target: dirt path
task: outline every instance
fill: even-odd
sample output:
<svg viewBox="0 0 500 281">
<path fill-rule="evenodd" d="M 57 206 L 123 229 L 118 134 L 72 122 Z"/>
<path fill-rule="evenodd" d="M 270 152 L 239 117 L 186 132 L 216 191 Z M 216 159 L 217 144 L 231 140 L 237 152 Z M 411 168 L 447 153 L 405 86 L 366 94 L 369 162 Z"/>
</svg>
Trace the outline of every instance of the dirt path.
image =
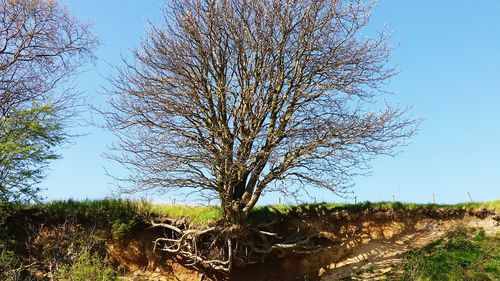
<svg viewBox="0 0 500 281">
<path fill-rule="evenodd" d="M 392 270 L 394 266 L 401 262 L 400 255 L 408 250 L 423 247 L 444 237 L 447 233 L 456 229 L 462 226 L 470 228 L 475 227 L 480 227 L 484 229 L 487 234 L 494 234 L 500 230 L 498 223 L 491 217 L 480 219 L 476 217 L 469 217 L 459 220 L 441 220 L 423 219 L 419 220 L 409 228 L 408 224 L 397 223 L 390 226 L 380 228 L 372 227 L 368 225 L 361 237 L 348 245 L 348 255 L 343 259 L 337 263 L 333 263 L 323 268 L 324 271 L 320 273 L 322 281 L 338 280 L 342 278 L 350 276 L 359 280 L 378 280 L 383 279 L 383 275 Z"/>
</svg>

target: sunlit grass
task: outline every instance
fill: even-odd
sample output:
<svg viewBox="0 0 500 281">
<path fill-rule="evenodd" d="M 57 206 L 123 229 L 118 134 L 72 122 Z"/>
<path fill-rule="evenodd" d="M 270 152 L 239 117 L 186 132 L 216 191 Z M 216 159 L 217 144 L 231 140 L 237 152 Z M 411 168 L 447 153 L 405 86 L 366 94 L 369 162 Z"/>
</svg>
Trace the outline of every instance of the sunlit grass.
<svg viewBox="0 0 500 281">
<path fill-rule="evenodd" d="M 478 210 L 485 209 L 497 212 L 500 212 L 500 200 L 494 200 L 496 201 L 482 202 L 466 203 L 462 203 L 451 205 L 453 207 L 458 208 L 462 208 L 468 210 Z"/>
<path fill-rule="evenodd" d="M 204 223 L 217 220 L 222 217 L 222 212 L 220 208 L 215 206 L 199 206 L 177 205 L 167 205 L 153 204 L 150 210 L 152 214 L 156 215 L 169 217 L 174 218 L 185 218 L 189 219 L 193 223 Z"/>
<path fill-rule="evenodd" d="M 452 233 L 444 239 L 420 249 L 413 250 L 405 254 L 403 262 L 395 272 L 393 276 L 386 279 L 390 280 L 420 280 L 424 281 L 429 280 L 500 280 L 500 233 L 494 236 L 486 236 L 482 229 L 475 229 L 471 230 L 461 229 Z"/>
</svg>

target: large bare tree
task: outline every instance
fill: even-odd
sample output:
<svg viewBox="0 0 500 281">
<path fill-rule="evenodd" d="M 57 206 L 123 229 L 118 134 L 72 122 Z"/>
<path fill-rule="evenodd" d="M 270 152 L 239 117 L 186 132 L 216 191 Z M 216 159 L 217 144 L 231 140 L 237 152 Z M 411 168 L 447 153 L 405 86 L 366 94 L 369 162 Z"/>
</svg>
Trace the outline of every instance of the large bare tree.
<svg viewBox="0 0 500 281">
<path fill-rule="evenodd" d="M 0 0 L 0 200 L 23 197 L 34 198 L 38 190 L 34 185 L 43 177 L 43 169 L 49 160 L 58 158 L 52 149 L 67 136 L 63 129 L 67 117 L 72 116 L 77 93 L 69 83 L 72 76 L 81 65 L 93 58 L 93 50 L 99 41 L 90 33 L 90 25 L 80 22 L 68 13 L 65 7 L 54 0 Z"/>
<path fill-rule="evenodd" d="M 130 169 L 131 190 L 158 189 L 165 191 L 193 188 L 198 191 L 216 194 L 221 203 L 226 221 L 237 224 L 244 222 L 264 191 L 290 191 L 297 187 L 305 188 L 318 187 L 337 192 L 348 184 L 353 172 L 374 156 L 389 153 L 415 132 L 415 122 L 404 117 L 404 110 L 380 104 L 380 96 L 385 92 L 379 87 L 395 73 L 386 65 L 390 51 L 384 32 L 366 39 L 360 32 L 369 20 L 370 6 L 363 1 L 319 0 L 174 0 L 164 11 L 163 25 L 152 25 L 134 56 L 113 80 L 110 103 L 113 110 L 106 113 L 109 127 L 120 137 L 114 148 L 119 151 L 113 157 Z"/>
<path fill-rule="evenodd" d="M 54 0 L 0 0 L 0 116 L 7 116 L 10 110 L 21 107 L 30 106 L 35 101 L 42 103 L 50 102 L 55 103 L 68 98 L 68 91 L 53 91 L 69 79 L 70 75 L 75 73 L 76 68 L 93 57 L 92 50 L 97 46 L 97 38 L 90 33 L 90 25 L 82 23 L 68 13 L 65 7 Z"/>
</svg>

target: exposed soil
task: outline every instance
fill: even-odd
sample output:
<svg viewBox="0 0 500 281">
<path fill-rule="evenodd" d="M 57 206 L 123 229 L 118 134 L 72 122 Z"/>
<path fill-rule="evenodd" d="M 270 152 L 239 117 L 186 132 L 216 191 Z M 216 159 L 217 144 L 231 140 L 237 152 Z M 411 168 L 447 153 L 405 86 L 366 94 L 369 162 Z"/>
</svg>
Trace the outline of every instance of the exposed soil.
<svg viewBox="0 0 500 281">
<path fill-rule="evenodd" d="M 350 276 L 360 280 L 374 280 L 381 279 L 385 274 L 394 269 L 394 266 L 402 261 L 401 255 L 409 250 L 417 248 L 421 248 L 446 236 L 448 232 L 455 230 L 459 227 L 476 228 L 480 227 L 484 229 L 487 234 L 494 234 L 500 230 L 497 222 L 491 216 L 483 219 L 473 216 L 467 216 L 463 219 L 452 219 L 439 221 L 434 219 L 416 219 L 407 224 L 403 224 L 397 223 L 380 228 L 371 226 L 367 227 L 363 238 L 352 244 L 347 255 L 340 260 L 332 263 L 323 267 L 324 272 L 319 272 L 323 281 L 334 280 Z M 372 231 L 372 235 L 367 234 Z"/>
<path fill-rule="evenodd" d="M 285 216 L 277 215 L 254 221 L 258 224 L 274 221 L 269 231 L 281 237 L 305 237 L 321 247 L 310 253 L 292 253 L 280 257 L 277 253 L 263 255 L 261 261 L 242 267 L 234 267 L 228 280 L 276 281 L 283 280 L 337 280 L 347 277 L 362 280 L 376 280 L 393 269 L 401 260 L 401 254 L 411 249 L 422 247 L 442 238 L 452 231 L 460 227 L 482 227 L 487 234 L 494 234 L 500 231 L 500 216 L 487 210 L 472 212 L 463 210 L 418 208 L 414 210 L 400 209 L 384 209 L 365 208 L 356 210 L 338 209 L 327 209 L 319 206 L 306 210 L 297 210 Z M 12 226 L 27 225 L 28 217 L 31 225 L 37 221 L 41 222 L 37 237 L 23 236 L 42 245 L 37 248 L 28 249 L 30 255 L 44 258 L 44 245 L 51 241 L 56 249 L 62 237 L 68 236 L 77 231 L 81 233 L 82 238 L 95 235 L 106 241 L 100 249 L 113 263 L 125 280 L 167 280 L 206 281 L 218 279 L 182 265 L 179 260 L 160 252 L 153 252 L 153 240 L 165 234 L 163 230 L 152 228 L 146 223 L 136 225 L 124 238 L 113 239 L 104 230 L 96 229 L 96 222 L 77 217 L 77 227 L 69 227 L 67 218 L 63 218 L 64 228 L 57 218 L 34 217 L 29 214 L 21 214 L 12 221 Z M 24 231 L 19 228 L 20 237 Z"/>
<path fill-rule="evenodd" d="M 291 215 L 286 217 L 279 217 L 279 223 L 274 225 L 273 231 L 284 237 L 293 233 L 313 237 L 322 247 L 313 253 L 289 255 L 282 257 L 275 255 L 266 256 L 262 262 L 234 269 L 229 280 L 338 280 L 345 277 L 355 278 L 361 280 L 376 280 L 393 269 L 401 260 L 400 255 L 408 250 L 422 247 L 442 238 L 449 232 L 461 227 L 481 227 L 490 234 L 500 231 L 499 221 L 500 217 L 488 211 L 474 212 L 467 212 L 463 210 L 451 210 L 419 209 L 411 211 L 407 210 L 378 210 L 368 209 L 356 211 L 337 210 L 329 211 L 318 208 L 311 212 Z M 213 280 L 213 279 L 152 252 L 151 244 L 155 234 L 151 232 L 143 233 L 130 240 L 108 245 L 108 255 L 129 272 L 126 276 L 128 280 Z"/>
</svg>

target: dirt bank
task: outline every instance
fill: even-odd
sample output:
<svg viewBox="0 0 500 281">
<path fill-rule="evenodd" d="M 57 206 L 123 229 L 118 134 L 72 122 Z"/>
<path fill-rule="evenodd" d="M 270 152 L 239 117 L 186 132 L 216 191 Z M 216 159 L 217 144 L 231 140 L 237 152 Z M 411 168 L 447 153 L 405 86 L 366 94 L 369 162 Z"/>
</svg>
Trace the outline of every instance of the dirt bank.
<svg viewBox="0 0 500 281">
<path fill-rule="evenodd" d="M 338 280 L 344 277 L 354 276 L 358 279 L 375 280 L 393 269 L 400 261 L 401 254 L 411 249 L 422 247 L 441 238 L 460 227 L 482 227 L 489 235 L 499 231 L 500 215 L 488 210 L 471 211 L 461 208 L 414 207 L 408 208 L 403 206 L 386 208 L 367 205 L 340 207 L 329 207 L 321 204 L 302 207 L 290 207 L 288 211 L 267 212 L 253 217 L 253 226 L 259 226 L 269 235 L 279 238 L 278 242 L 292 244 L 298 241 L 308 241 L 309 245 L 319 246 L 302 252 L 295 248 L 291 251 L 274 250 L 267 254 L 257 255 L 244 267 L 235 263 L 231 274 L 222 278 L 195 270 L 179 259 L 165 253 L 153 251 L 153 241 L 159 237 L 168 237 L 173 234 L 168 229 L 152 228 L 144 216 L 135 211 L 128 211 L 120 203 L 114 208 L 109 207 L 98 212 L 95 208 L 71 213 L 63 210 L 51 213 L 41 210 L 20 210 L 8 215 L 5 221 L 7 232 L 11 234 L 16 242 L 16 254 L 29 264 L 33 264 L 37 276 L 47 276 L 61 265 L 72 262 L 77 252 L 87 249 L 107 257 L 120 275 L 129 280 L 214 280 L 218 279 L 237 280 Z M 165 217 L 154 217 L 179 227 L 191 228 L 187 219 L 173 219 Z"/>
<path fill-rule="evenodd" d="M 302 213 L 295 213 L 265 219 L 277 221 L 272 227 L 272 231 L 283 237 L 297 234 L 302 237 L 311 237 L 321 247 L 308 254 L 298 253 L 281 257 L 275 254 L 267 256 L 257 263 L 241 268 L 235 268 L 228 280 L 337 280 L 341 278 L 356 275 L 359 279 L 374 280 L 391 270 L 400 260 L 399 255 L 411 249 L 422 247 L 443 237 L 449 232 L 461 227 L 482 227 L 489 234 L 500 231 L 498 215 L 486 210 L 473 212 L 462 210 L 439 209 L 389 210 L 366 209 L 353 211 L 344 209 L 328 210 L 319 208 Z M 174 262 L 170 259 L 152 251 L 152 242 L 158 233 L 147 228 L 135 230 L 135 234 L 124 240 L 106 244 L 108 255 L 123 271 L 129 280 L 214 280 L 207 276 Z"/>
</svg>

